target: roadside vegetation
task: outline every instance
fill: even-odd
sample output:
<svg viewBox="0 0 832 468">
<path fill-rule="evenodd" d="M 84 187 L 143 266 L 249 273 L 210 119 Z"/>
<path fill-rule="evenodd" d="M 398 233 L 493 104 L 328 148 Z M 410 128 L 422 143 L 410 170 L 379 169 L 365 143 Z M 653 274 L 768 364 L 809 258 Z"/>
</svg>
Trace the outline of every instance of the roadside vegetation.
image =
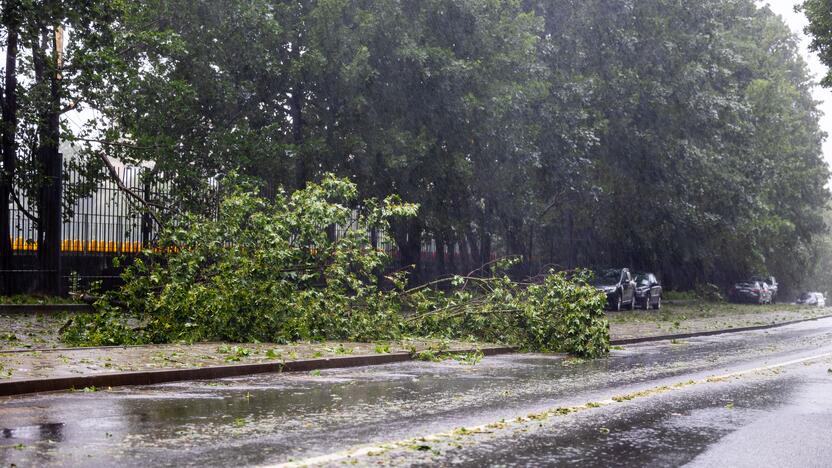
<svg viewBox="0 0 832 468">
<path fill-rule="evenodd" d="M 290 195 L 281 193 L 271 201 L 258 196 L 253 186 L 231 183 L 216 216 L 184 215 L 163 232 L 159 252 L 149 253 L 126 268 L 123 288 L 106 293 L 96 304 L 99 313 L 79 316 L 64 330 L 63 340 L 75 345 L 105 345 L 210 341 L 283 343 L 299 341 L 347 340 L 369 342 L 400 339 L 405 336 L 473 340 L 511 345 L 532 351 L 563 351 L 590 358 L 607 354 L 609 347 L 608 325 L 603 311 L 604 297 L 588 284 L 586 273 L 552 273 L 539 284 L 514 283 L 504 271 L 512 262 L 499 263 L 477 276 L 452 278 L 409 289 L 406 270 L 382 278 L 381 271 L 387 261 L 386 253 L 369 247 L 367 232 L 373 229 L 387 230 L 391 219 L 414 216 L 418 208 L 390 196 L 383 201 L 367 200 L 357 203 L 357 187 L 349 181 L 328 176 L 319 184 L 312 183 Z M 326 228 L 335 225 L 352 227 L 335 241 Z"/>
<path fill-rule="evenodd" d="M 23 305 L 59 304 L 78 304 L 83 302 L 71 297 L 37 295 L 17 294 L 19 295 L 5 296 L 0 296 L 0 304 Z"/>
<path fill-rule="evenodd" d="M 125 265 L 125 286 L 100 297 L 96 314 L 77 316 L 61 332 L 71 344 L 335 340 L 375 342 L 413 336 L 498 342 L 538 351 L 565 351 L 588 357 L 606 354 L 609 337 L 602 299 L 581 271 L 551 272 L 586 266 L 627 265 L 635 271 L 656 272 L 666 288 L 693 289 L 699 284 L 726 285 L 751 273 L 767 272 L 794 288 L 809 284 L 825 292 L 832 269 L 829 169 L 822 157 L 823 133 L 810 75 L 793 34 L 779 17 L 753 0 L 727 0 L 611 2 L 607 0 L 456 0 L 392 1 L 158 0 L 69 0 L 31 9 L 28 1 L 9 0 L 0 21 L 6 42 L 2 152 L 5 174 L 0 183 L 0 232 L 12 230 L 11 203 L 26 199 L 39 243 L 38 268 L 59 275 L 61 221 L 104 179 L 117 179 L 116 163 L 141 169 L 141 182 L 165 187 L 163 193 L 123 188 L 147 232 L 162 232 L 156 246 Z M 385 232 L 405 270 L 388 274 L 389 260 L 370 233 Z M 20 265 L 7 235 L 0 238 L 0 270 L 15 271 Z M 60 143 L 74 146 L 69 168 L 82 176 L 56 185 L 62 162 Z M 805 2 L 817 36 L 827 30 L 822 1 Z M 436 253 L 432 266 L 422 263 L 425 244 Z M 525 284 L 514 280 L 542 273 L 542 281 Z M 71 116 L 83 120 L 76 125 L 59 125 Z M 334 226 L 348 227 L 344 236 L 333 236 Z M 695 293 L 719 297 L 719 287 Z M 491 264 L 495 257 L 522 260 Z"/>
<path fill-rule="evenodd" d="M 168 224 L 182 212 L 215 212 L 213 181 L 235 170 L 273 187 L 301 188 L 330 172 L 357 182 L 362 199 L 397 194 L 421 207 L 417 216 L 392 219 L 390 233 L 402 260 L 420 280 L 470 271 L 495 257 L 522 256 L 527 262 L 515 268 L 530 277 L 549 265 L 631 266 L 635 271 L 656 271 L 667 287 L 686 289 L 704 281 L 725 286 L 752 273 L 765 272 L 796 288 L 827 269 L 832 250 L 817 243 L 826 230 L 829 170 L 822 157 L 823 135 L 811 76 L 800 54 L 797 40 L 780 18 L 754 0 L 727 0 L 611 2 L 607 0 L 429 0 L 396 3 L 387 0 L 287 2 L 271 0 L 96 0 L 65 0 L 49 8 L 34 8 L 23 0 L 9 0 L 0 22 L 2 37 L 18 47 L 5 46 L 6 84 L 2 149 L 7 183 L 0 184 L 0 208 L 16 200 L 31 200 L 32 219 L 43 219 L 32 238 L 59 239 L 49 233 L 101 179 L 114 178 L 113 164 L 147 168 L 141 178 L 169 189 L 151 197 L 134 190 L 129 202 L 156 224 Z M 84 176 L 63 183 L 64 211 L 51 209 L 54 178 L 43 171 L 55 164 L 59 141 L 74 146 L 71 168 Z M 806 1 L 820 52 L 828 52 L 826 1 Z M 17 270 L 9 240 L 1 240 L 0 268 Z M 419 253 L 424 242 L 437 246 L 436 264 L 425 266 Z M 57 54 L 50 38 L 64 29 L 67 50 Z M 0 211 L 0 226 L 8 230 L 15 224 L 6 208 Z M 58 125 L 64 111 L 79 125 Z"/>
</svg>

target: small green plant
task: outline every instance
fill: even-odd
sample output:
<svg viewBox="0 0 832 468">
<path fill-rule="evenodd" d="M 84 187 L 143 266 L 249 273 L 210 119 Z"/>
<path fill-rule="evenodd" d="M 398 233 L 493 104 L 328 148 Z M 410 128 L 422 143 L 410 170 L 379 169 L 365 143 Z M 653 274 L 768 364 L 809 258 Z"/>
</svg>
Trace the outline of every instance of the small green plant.
<svg viewBox="0 0 832 468">
<path fill-rule="evenodd" d="M 412 359 L 420 361 L 436 362 L 440 362 L 443 360 L 439 352 L 431 349 L 419 351 L 412 355 Z"/>
<path fill-rule="evenodd" d="M 374 350 L 376 354 L 383 354 L 390 353 L 390 348 L 389 344 L 385 343 L 376 343 L 375 346 Z"/>
<path fill-rule="evenodd" d="M 253 352 L 249 349 L 244 347 L 236 346 L 231 346 L 224 344 L 217 348 L 217 353 L 222 354 L 226 354 L 225 361 L 230 362 L 239 362 L 242 358 L 250 356 Z"/>
<path fill-rule="evenodd" d="M 69 280 L 69 293 L 71 296 L 80 293 L 80 278 L 77 271 L 70 271 Z"/>
<path fill-rule="evenodd" d="M 461 353 L 455 354 L 453 358 L 459 362 L 466 365 L 475 365 L 483 359 L 484 355 L 481 350 L 476 351 L 467 353 Z"/>
<path fill-rule="evenodd" d="M 14 333 L 10 332 L 9 332 L 4 334 L 0 334 L 0 339 L 4 340 L 5 341 L 12 342 L 19 341 L 17 337 Z"/>
</svg>

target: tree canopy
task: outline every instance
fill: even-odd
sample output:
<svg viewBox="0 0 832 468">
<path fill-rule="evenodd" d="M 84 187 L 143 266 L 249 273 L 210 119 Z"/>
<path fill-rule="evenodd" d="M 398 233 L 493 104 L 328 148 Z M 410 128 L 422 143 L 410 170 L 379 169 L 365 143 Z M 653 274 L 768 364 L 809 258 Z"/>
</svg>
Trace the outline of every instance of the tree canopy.
<svg viewBox="0 0 832 468">
<path fill-rule="evenodd" d="M 115 17 L 104 30 L 79 24 L 71 27 L 89 33 L 69 37 L 88 54 L 75 60 L 87 66 L 61 99 L 69 105 L 79 92 L 98 115 L 83 132 L 62 136 L 83 146 L 88 162 L 101 161 L 101 154 L 130 163 L 153 163 L 149 177 L 164 178 L 171 186 L 169 205 L 181 210 L 204 210 L 207 183 L 233 171 L 262 180 L 267 186 L 298 189 L 330 172 L 355 180 L 363 198 L 395 194 L 420 205 L 419 216 L 392 221 L 391 231 L 403 264 L 417 264 L 416 273 L 440 274 L 473 269 L 498 254 L 522 255 L 525 261 L 516 273 L 533 275 L 545 265 L 576 266 L 625 265 L 658 272 L 673 287 L 689 287 L 702 282 L 725 283 L 754 272 L 767 271 L 796 285 L 804 278 L 817 238 L 825 232 L 828 169 L 821 157 L 822 133 L 810 75 L 798 53 L 796 40 L 779 17 L 749 0 L 643 1 L 579 0 L 426 0 L 421 2 L 365 0 L 144 0 L 129 2 L 109 0 L 99 8 Z M 825 2 L 809 1 L 804 5 L 816 31 L 824 31 Z M 420 265 L 420 247 L 428 242 L 440 252 L 430 272 Z M 814 45 L 824 55 L 822 34 Z"/>
</svg>

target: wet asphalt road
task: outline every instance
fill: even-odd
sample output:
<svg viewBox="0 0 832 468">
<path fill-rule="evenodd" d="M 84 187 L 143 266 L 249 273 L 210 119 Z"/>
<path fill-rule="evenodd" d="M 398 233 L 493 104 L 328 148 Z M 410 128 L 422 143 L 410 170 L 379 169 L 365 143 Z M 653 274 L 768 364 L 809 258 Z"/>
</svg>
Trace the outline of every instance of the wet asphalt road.
<svg viewBox="0 0 832 468">
<path fill-rule="evenodd" d="M 546 355 L 511 355 L 486 358 L 477 364 L 416 362 L 374 367 L 322 371 L 314 374 L 278 374 L 92 392 L 67 392 L 0 399 L 0 464 L 23 466 L 235 466 L 317 461 L 327 464 L 502 465 L 664 466 L 690 463 L 695 466 L 832 466 L 832 349 L 832 318 L 772 330 L 630 346 L 614 351 L 608 359 L 587 362 Z M 724 378 L 708 378 L 740 372 Z"/>
</svg>

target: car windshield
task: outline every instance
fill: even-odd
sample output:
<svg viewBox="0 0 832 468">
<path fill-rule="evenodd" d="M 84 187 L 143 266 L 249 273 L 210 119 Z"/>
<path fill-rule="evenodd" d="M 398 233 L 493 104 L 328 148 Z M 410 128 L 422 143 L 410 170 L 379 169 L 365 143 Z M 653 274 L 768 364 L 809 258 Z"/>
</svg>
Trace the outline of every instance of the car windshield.
<svg viewBox="0 0 832 468">
<path fill-rule="evenodd" d="M 635 280 L 638 286 L 649 286 L 650 284 L 650 280 L 648 276 L 646 275 L 638 275 Z"/>
<path fill-rule="evenodd" d="M 808 293 L 802 293 L 798 300 L 803 301 L 810 299 L 813 295 L 814 294 Z"/>
<path fill-rule="evenodd" d="M 599 271 L 595 273 L 595 276 L 591 283 L 597 285 L 614 284 L 618 282 L 621 276 L 621 270 L 615 269 L 608 269 L 610 270 Z"/>
</svg>

